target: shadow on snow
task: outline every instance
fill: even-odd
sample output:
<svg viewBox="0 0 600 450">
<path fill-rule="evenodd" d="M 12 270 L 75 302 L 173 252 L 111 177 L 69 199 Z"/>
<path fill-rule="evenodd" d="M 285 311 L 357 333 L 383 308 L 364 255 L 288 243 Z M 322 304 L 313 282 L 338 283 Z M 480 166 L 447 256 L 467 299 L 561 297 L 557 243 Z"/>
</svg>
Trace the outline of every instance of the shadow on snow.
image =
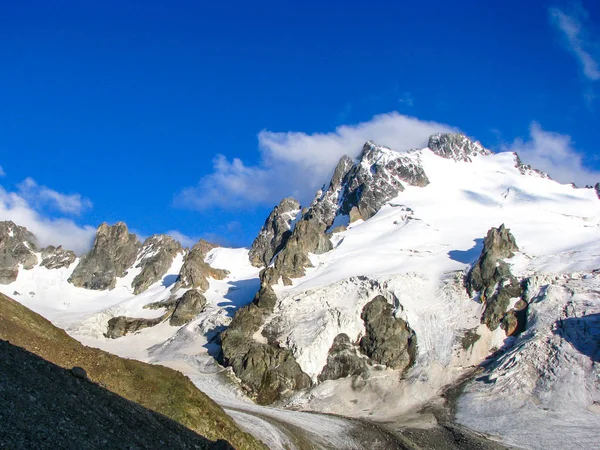
<svg viewBox="0 0 600 450">
<path fill-rule="evenodd" d="M 580 317 L 572 317 L 556 321 L 555 326 L 554 333 L 566 340 L 579 352 L 589 357 L 596 362 L 600 362 L 600 314 L 591 314 Z"/>
<path fill-rule="evenodd" d="M 449 257 L 453 260 L 465 264 L 471 264 L 475 262 L 479 257 L 483 248 L 483 239 L 479 238 L 474 240 L 475 243 L 471 249 L 465 250 L 452 250 L 448 252 Z"/>
</svg>

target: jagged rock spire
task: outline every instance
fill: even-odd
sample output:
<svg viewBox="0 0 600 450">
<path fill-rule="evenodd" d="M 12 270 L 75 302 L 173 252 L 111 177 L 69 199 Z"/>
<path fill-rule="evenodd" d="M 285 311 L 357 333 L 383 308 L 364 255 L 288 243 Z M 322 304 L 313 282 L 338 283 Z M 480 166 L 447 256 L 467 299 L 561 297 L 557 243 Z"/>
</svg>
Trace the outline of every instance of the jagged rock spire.
<svg viewBox="0 0 600 450">
<path fill-rule="evenodd" d="M 116 278 L 124 276 L 127 269 L 133 265 L 137 258 L 141 244 L 135 235 L 130 233 L 125 223 L 119 222 L 112 226 L 104 223 L 99 226 L 91 251 L 84 256 L 73 272 L 69 280 L 75 286 L 96 290 L 113 289 L 116 283 Z"/>
</svg>

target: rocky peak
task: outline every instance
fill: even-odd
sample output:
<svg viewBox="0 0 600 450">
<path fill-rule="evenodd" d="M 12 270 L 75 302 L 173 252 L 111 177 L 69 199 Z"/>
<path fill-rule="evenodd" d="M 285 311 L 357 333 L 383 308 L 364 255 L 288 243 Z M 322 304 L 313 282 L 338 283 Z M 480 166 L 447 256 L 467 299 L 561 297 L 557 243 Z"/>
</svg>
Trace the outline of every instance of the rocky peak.
<svg viewBox="0 0 600 450">
<path fill-rule="evenodd" d="M 183 252 L 183 248 L 178 242 L 168 235 L 155 235 L 146 239 L 142 246 L 137 260 L 139 261 L 136 267 L 142 269 L 140 273 L 133 279 L 132 286 L 136 295 L 143 292 L 156 282 L 161 280 L 171 266 L 178 253 Z"/>
<path fill-rule="evenodd" d="M 491 155 L 492 153 L 486 149 L 477 141 L 470 140 L 466 135 L 459 133 L 447 133 L 443 134 L 435 134 L 429 137 L 428 148 L 436 154 L 444 158 L 459 161 L 471 162 L 473 157 L 480 155 Z"/>
<path fill-rule="evenodd" d="M 116 278 L 124 276 L 127 269 L 133 265 L 137 258 L 141 245 L 136 236 L 130 233 L 125 223 L 119 222 L 112 226 L 103 223 L 98 228 L 92 249 L 81 260 L 68 280 L 75 286 L 96 290 L 113 289 L 116 283 Z"/>
<path fill-rule="evenodd" d="M 41 256 L 42 260 L 39 266 L 45 267 L 48 269 L 56 269 L 68 267 L 76 260 L 76 256 L 74 252 L 70 250 L 65 250 L 60 246 L 56 247 L 51 245 L 41 250 Z"/>
<path fill-rule="evenodd" d="M 386 202 L 394 198 L 405 189 L 404 184 L 423 187 L 430 183 L 421 165 L 416 152 L 402 153 L 395 152 L 385 147 L 376 145 L 372 141 L 368 141 L 364 146 L 360 156 L 344 177 L 343 182 L 344 188 L 339 200 L 340 206 L 339 214 L 349 215 L 352 209 L 356 208 L 362 218 L 366 220 L 373 216 Z"/>
<path fill-rule="evenodd" d="M 256 267 L 268 266 L 275 254 L 280 251 L 292 234 L 292 223 L 300 211 L 300 205 L 298 201 L 290 197 L 284 199 L 272 210 L 251 247 L 249 253 L 250 262 Z"/>
<path fill-rule="evenodd" d="M 38 259 L 35 253 L 37 251 L 36 244 L 36 239 L 34 235 L 24 227 L 19 226 L 11 221 L 4 221 L 0 223 L 0 284 L 9 284 L 15 281 L 18 275 L 19 265 L 22 265 L 24 269 L 31 269 L 38 263 Z"/>
<path fill-rule="evenodd" d="M 211 249 L 217 246 L 203 240 L 201 240 L 189 251 L 185 258 L 184 263 L 180 271 L 177 281 L 172 288 L 172 293 L 181 288 L 195 288 L 202 292 L 206 291 L 209 286 L 208 278 L 221 279 L 225 278 L 229 272 L 225 270 L 213 268 L 205 260 L 206 255 Z"/>
</svg>

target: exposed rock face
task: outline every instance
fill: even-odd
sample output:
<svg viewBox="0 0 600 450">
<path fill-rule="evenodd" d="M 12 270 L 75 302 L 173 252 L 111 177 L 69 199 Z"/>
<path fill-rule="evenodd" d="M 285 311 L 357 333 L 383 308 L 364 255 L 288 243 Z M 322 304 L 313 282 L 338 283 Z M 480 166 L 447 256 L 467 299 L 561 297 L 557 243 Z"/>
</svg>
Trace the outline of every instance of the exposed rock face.
<svg viewBox="0 0 600 450">
<path fill-rule="evenodd" d="M 133 333 L 142 329 L 156 326 L 165 320 L 170 317 L 169 324 L 173 326 L 181 326 L 193 320 L 204 308 L 206 304 L 206 298 L 196 290 L 193 289 L 186 292 L 179 299 L 171 298 L 160 302 L 156 302 L 146 305 L 145 308 L 150 309 L 156 309 L 165 308 L 166 312 L 160 317 L 148 319 L 144 318 L 135 318 L 123 316 L 119 316 L 109 319 L 107 332 L 104 336 L 115 339 L 121 337 L 129 333 Z"/>
<path fill-rule="evenodd" d="M 292 222 L 296 217 L 300 210 L 300 205 L 298 201 L 290 197 L 282 200 L 271 212 L 266 220 L 257 237 L 254 241 L 249 252 L 250 262 L 256 267 L 268 266 L 274 255 L 278 253 L 292 234 L 291 227 Z"/>
<path fill-rule="evenodd" d="M 344 182 L 348 173 L 355 163 L 348 155 L 343 155 L 339 161 L 334 171 L 328 187 L 325 191 L 322 190 L 318 192 L 310 206 L 311 216 L 317 217 L 319 221 L 325 224 L 329 227 L 333 222 L 339 210 L 339 199 L 344 187 Z"/>
<path fill-rule="evenodd" d="M 202 294 L 192 288 L 191 290 L 185 292 L 181 298 L 177 302 L 174 310 L 170 318 L 170 325 L 175 326 L 181 326 L 193 320 L 204 308 L 206 304 L 206 299 Z"/>
<path fill-rule="evenodd" d="M 519 156 L 516 152 L 513 152 L 515 159 L 515 168 L 517 168 L 522 175 L 534 175 L 543 178 L 550 178 L 549 175 L 537 169 L 532 168 L 532 165 L 524 164 L 521 160 Z"/>
<path fill-rule="evenodd" d="M 409 367 L 414 361 L 416 354 L 416 336 L 414 332 L 403 319 L 394 317 L 392 307 L 383 296 L 377 296 L 364 307 L 361 316 L 365 324 L 366 333 L 360 342 L 360 349 L 375 362 L 402 371 Z"/>
<path fill-rule="evenodd" d="M 518 248 L 514 238 L 508 229 L 503 224 L 498 228 L 493 228 L 489 230 L 485 239 L 482 254 L 467 276 L 466 281 L 466 286 L 470 296 L 479 291 L 481 302 L 486 305 L 482 318 L 482 323 L 486 324 L 490 330 L 495 330 L 500 324 L 510 303 L 511 298 L 520 297 L 523 292 L 523 288 L 517 279 L 511 274 L 509 266 L 502 259 L 513 257 Z M 512 325 L 507 323 L 507 327 L 511 329 Z"/>
<path fill-rule="evenodd" d="M 68 267 L 75 261 L 76 257 L 75 252 L 68 250 L 64 250 L 61 245 L 57 247 L 49 246 L 41 250 L 41 256 L 42 260 L 39 266 L 45 267 L 49 269 L 56 269 L 61 268 Z"/>
<path fill-rule="evenodd" d="M 290 351 L 280 347 L 274 341 L 267 344 L 256 342 L 252 336 L 259 330 L 266 318 L 271 313 L 277 299 L 275 294 L 270 286 L 264 284 L 252 304 L 238 310 L 229 328 L 220 334 L 223 362 L 226 366 L 231 366 L 235 373 L 242 381 L 247 389 L 256 397 L 256 401 L 261 404 L 269 404 L 286 396 L 297 390 L 308 388 L 311 384 L 310 377 L 303 372 Z"/>
<path fill-rule="evenodd" d="M 141 245 L 134 234 L 130 234 L 124 222 L 119 222 L 112 226 L 104 223 L 98 228 L 92 250 L 83 257 L 68 280 L 75 286 L 95 290 L 113 289 L 117 278 L 124 276 L 127 270 L 136 260 Z"/>
<path fill-rule="evenodd" d="M 144 291 L 153 284 L 162 279 L 172 264 L 177 254 L 183 251 L 181 245 L 171 237 L 166 235 L 155 235 L 148 238 L 144 243 L 140 252 L 139 262 L 136 267 L 142 267 L 141 272 L 133 279 L 132 286 L 136 295 Z"/>
<path fill-rule="evenodd" d="M 594 187 L 597 196 L 600 200 L 600 183 L 596 183 Z"/>
<path fill-rule="evenodd" d="M 343 179 L 344 189 L 340 203 L 340 214 L 348 215 L 353 207 L 357 208 L 362 218 L 366 220 L 373 216 L 386 202 L 394 198 L 405 189 L 403 183 L 410 185 L 423 187 L 429 184 L 429 180 L 414 154 L 401 154 L 375 144 L 370 141 L 365 144 L 358 160 L 347 173 Z"/>
<path fill-rule="evenodd" d="M 327 363 L 318 377 L 319 381 L 334 380 L 351 376 L 356 376 L 360 375 L 366 377 L 368 373 L 368 369 L 367 358 L 360 355 L 356 346 L 352 343 L 347 335 L 343 333 L 335 337 L 327 358 Z"/>
<path fill-rule="evenodd" d="M 463 134 L 457 133 L 449 133 L 445 134 L 436 134 L 429 137 L 428 148 L 441 157 L 458 161 L 462 161 L 471 162 L 473 157 L 480 155 L 491 155 L 490 151 L 486 149 L 477 141 L 473 142 L 468 137 Z"/>
<path fill-rule="evenodd" d="M 514 237 L 503 223 L 499 228 L 491 228 L 488 232 L 485 238 L 482 253 L 470 272 L 467 278 L 467 287 L 471 295 L 476 291 L 480 291 L 489 287 L 492 287 L 506 275 L 506 269 L 505 264 L 497 264 L 500 260 L 514 256 L 514 252 L 519 251 Z"/>
<path fill-rule="evenodd" d="M 133 333 L 142 329 L 155 326 L 162 322 L 165 317 L 164 315 L 160 317 L 151 319 L 139 318 L 134 318 L 123 316 L 112 317 L 108 322 L 106 337 L 114 339 L 121 337 L 129 333 Z"/>
<path fill-rule="evenodd" d="M 228 271 L 214 268 L 204 261 L 207 253 L 210 249 L 216 247 L 206 241 L 200 240 L 190 251 L 186 256 L 184 263 L 180 271 L 178 279 L 172 289 L 173 292 L 181 288 L 191 288 L 198 289 L 202 292 L 206 291 L 209 286 L 208 277 L 221 280 L 227 276 Z"/>
<path fill-rule="evenodd" d="M 243 349 L 243 351 L 235 353 L 225 358 L 225 363 L 231 366 L 236 374 L 256 397 L 256 401 L 260 404 L 269 404 L 290 394 L 297 390 L 308 388 L 310 384 L 310 378 L 303 372 L 290 351 L 286 349 L 250 341 L 244 335 L 238 335 L 229 339 L 227 346 L 231 346 L 234 340 L 242 340 L 246 342 L 238 342 L 237 349 Z"/>
<path fill-rule="evenodd" d="M 282 277 L 285 284 L 291 284 L 290 278 L 296 278 L 305 275 L 305 268 L 312 267 L 308 253 L 322 254 L 332 249 L 332 244 L 328 237 L 325 233 L 326 225 L 316 220 L 306 219 L 300 221 L 297 225 L 283 250 L 277 256 L 274 266 L 266 269 L 263 275 L 263 281 L 269 284 L 276 284 Z"/>
<path fill-rule="evenodd" d="M 39 262 L 35 254 L 36 250 L 35 236 L 25 228 L 17 225 L 10 221 L 0 222 L 0 284 L 9 284 L 15 281 L 18 275 L 19 265 L 23 265 L 23 269 L 31 269 Z"/>
</svg>

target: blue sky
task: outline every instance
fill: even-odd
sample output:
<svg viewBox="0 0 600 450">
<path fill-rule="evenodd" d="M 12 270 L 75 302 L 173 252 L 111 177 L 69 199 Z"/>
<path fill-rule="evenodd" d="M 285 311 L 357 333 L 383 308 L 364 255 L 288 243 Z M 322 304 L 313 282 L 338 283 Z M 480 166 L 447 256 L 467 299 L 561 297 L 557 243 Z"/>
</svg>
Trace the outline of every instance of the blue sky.
<svg viewBox="0 0 600 450">
<path fill-rule="evenodd" d="M 457 128 L 494 150 L 512 150 L 561 181 L 583 184 L 600 179 L 600 149 L 598 142 L 600 96 L 600 4 L 596 1 L 570 2 L 518 1 L 329 2 L 228 2 L 222 6 L 205 2 L 104 1 L 100 2 L 24 1 L 0 3 L 0 219 L 12 219 L 30 227 L 45 242 L 61 242 L 82 252 L 97 224 L 122 220 L 142 236 L 168 231 L 187 236 L 186 242 L 203 237 L 234 245 L 249 245 L 273 205 L 282 197 L 296 194 L 305 204 L 325 181 L 341 153 L 356 155 L 367 138 L 399 150 L 424 144 L 429 133 Z"/>
</svg>

